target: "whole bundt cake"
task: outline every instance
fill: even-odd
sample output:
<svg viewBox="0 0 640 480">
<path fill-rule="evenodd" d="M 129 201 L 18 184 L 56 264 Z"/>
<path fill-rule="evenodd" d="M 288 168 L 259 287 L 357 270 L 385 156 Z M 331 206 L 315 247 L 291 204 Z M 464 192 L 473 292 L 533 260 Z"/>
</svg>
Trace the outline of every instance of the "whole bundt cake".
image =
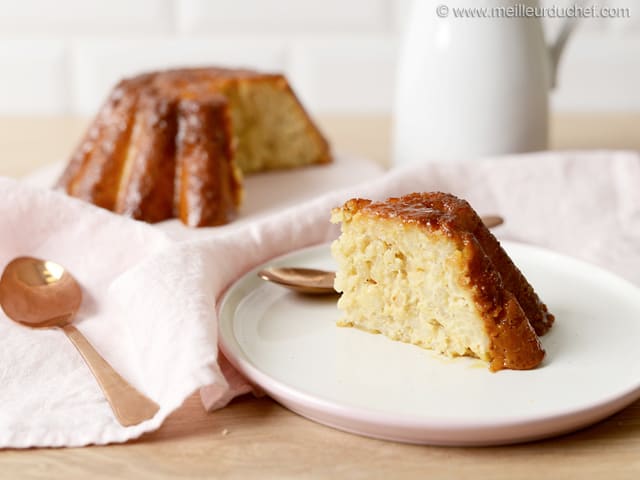
<svg viewBox="0 0 640 480">
<path fill-rule="evenodd" d="M 189 226 L 211 226 L 227 223 L 236 215 L 242 196 L 242 173 L 331 162 L 330 146 L 302 107 L 283 75 L 217 68 L 198 68 L 151 72 L 121 81 L 113 90 L 72 157 L 57 185 L 69 194 L 115 212 L 152 223 L 176 217 Z"/>
</svg>

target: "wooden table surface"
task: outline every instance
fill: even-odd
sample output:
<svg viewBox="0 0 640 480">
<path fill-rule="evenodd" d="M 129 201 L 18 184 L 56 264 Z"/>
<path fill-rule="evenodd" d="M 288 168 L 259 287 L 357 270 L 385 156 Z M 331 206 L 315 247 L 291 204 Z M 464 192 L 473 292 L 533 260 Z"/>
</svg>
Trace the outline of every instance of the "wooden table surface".
<svg viewBox="0 0 640 480">
<path fill-rule="evenodd" d="M 603 422 L 573 434 L 549 440 L 513 446 L 484 448 L 449 448 L 406 445 L 370 439 L 345 433 L 311 422 L 284 409 L 270 399 L 240 398 L 223 410 L 208 415 L 203 410 L 195 393 L 169 418 L 161 429 L 128 444 L 74 449 L 5 450 L 0 452 L 0 478 L 120 478 L 317 478 L 461 478 L 488 479 L 547 478 L 575 478 L 640 479 L 640 401 Z M 52 161 L 65 159 L 86 125 L 86 120 L 65 118 L 0 118 L 0 175 L 21 176 Z M 554 117 L 552 123 L 552 148 L 609 148 L 640 149 L 640 114 L 574 114 Z M 338 149 L 360 154 L 388 165 L 389 119 L 383 116 L 360 117 L 321 117 L 320 123 Z"/>
</svg>

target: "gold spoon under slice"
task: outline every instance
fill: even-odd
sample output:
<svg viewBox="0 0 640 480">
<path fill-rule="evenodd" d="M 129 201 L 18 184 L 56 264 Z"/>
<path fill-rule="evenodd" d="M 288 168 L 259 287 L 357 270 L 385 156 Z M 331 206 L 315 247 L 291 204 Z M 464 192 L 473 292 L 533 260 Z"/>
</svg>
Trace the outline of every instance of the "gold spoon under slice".
<svg viewBox="0 0 640 480">
<path fill-rule="evenodd" d="M 271 267 L 259 271 L 258 274 L 262 279 L 273 282 L 300 293 L 318 295 L 337 294 L 333 287 L 335 276 L 335 272 L 306 268 L 290 267 Z"/>
<path fill-rule="evenodd" d="M 72 324 L 73 319 L 80 306 L 82 299 L 82 292 L 80 286 L 70 273 L 61 266 L 53 262 L 29 257 L 19 257 L 10 262 L 5 269 L 0 279 L 0 305 L 8 317 L 20 324 L 32 328 L 60 328 L 72 342 L 90 368 L 120 424 L 130 426 L 138 424 L 153 417 L 160 408 L 157 404 L 138 391 L 119 375 Z"/>
<path fill-rule="evenodd" d="M 280 285 L 303 294 L 322 295 L 336 295 L 337 293 L 333 287 L 335 276 L 335 272 L 315 269 L 294 267 L 269 267 L 258 272 L 258 276 L 263 279 Z M 494 215 L 481 217 L 483 222 L 487 228 L 492 228 L 502 224 L 504 221 L 502 217 Z"/>
</svg>

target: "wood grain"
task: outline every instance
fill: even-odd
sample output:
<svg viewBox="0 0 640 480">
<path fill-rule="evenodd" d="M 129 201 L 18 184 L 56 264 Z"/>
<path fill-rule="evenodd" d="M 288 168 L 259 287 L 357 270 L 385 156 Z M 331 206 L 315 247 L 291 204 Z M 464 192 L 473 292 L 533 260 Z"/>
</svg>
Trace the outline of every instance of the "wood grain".
<svg viewBox="0 0 640 480">
<path fill-rule="evenodd" d="M 235 479 L 344 478 L 365 479 L 425 478 L 491 480 L 534 478 L 583 479 L 587 478 L 640 479 L 640 401 L 601 423 L 576 433 L 550 440 L 514 446 L 483 448 L 449 448 L 406 445 L 370 439 L 337 431 L 311 422 L 284 409 L 269 399 L 240 398 L 223 410 L 208 415 L 203 410 L 195 393 L 171 416 L 160 430 L 127 444 L 77 449 L 58 449 L 8 450 L 0 452 L 0 478 L 128 479 L 151 478 L 230 478 Z M 79 137 L 87 122 L 80 119 L 0 119 L 0 175 L 21 176 L 53 160 L 64 159 Z M 551 135 L 553 148 L 617 148 L 640 149 L 640 114 L 582 115 L 554 116 Z M 386 116 L 322 117 L 320 123 L 338 148 L 388 164 L 390 121 Z"/>
<path fill-rule="evenodd" d="M 640 471 L 640 401 L 606 421 L 579 432 L 551 440 L 514 446 L 481 448 L 452 448 L 405 445 L 366 438 L 337 431 L 311 422 L 288 411 L 266 398 L 242 397 L 221 411 L 211 414 L 203 413 L 198 395 L 193 395 L 171 416 L 160 430 L 128 444 L 76 449 L 48 449 L 0 452 L 0 477 L 7 478 L 214 478 L 351 478 L 358 479 L 433 478 L 511 480 L 529 478 L 559 478 L 568 479 L 603 478 L 614 479 L 637 478 Z"/>
</svg>

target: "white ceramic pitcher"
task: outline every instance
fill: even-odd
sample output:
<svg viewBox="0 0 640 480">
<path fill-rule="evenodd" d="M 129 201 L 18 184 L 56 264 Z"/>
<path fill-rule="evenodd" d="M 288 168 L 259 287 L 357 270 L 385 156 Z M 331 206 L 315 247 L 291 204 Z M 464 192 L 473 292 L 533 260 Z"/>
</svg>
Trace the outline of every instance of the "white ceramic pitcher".
<svg viewBox="0 0 640 480">
<path fill-rule="evenodd" d="M 433 161 L 454 161 L 489 155 L 540 150 L 548 148 L 548 97 L 555 80 L 557 65 L 564 46 L 575 24 L 574 20 L 566 19 L 555 44 L 546 46 L 540 18 L 455 18 L 453 8 L 540 7 L 536 0 L 415 0 L 400 54 L 394 120 L 393 158 L 396 165 Z"/>
</svg>

